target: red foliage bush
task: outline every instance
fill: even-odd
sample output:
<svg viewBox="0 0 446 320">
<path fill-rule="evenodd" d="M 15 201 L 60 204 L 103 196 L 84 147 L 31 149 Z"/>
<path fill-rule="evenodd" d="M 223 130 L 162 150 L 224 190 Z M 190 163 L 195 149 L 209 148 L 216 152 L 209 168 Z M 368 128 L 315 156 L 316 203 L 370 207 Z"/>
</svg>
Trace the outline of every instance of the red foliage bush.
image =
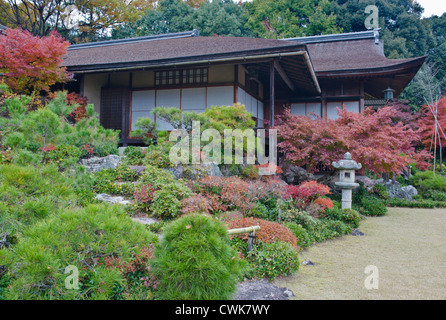
<svg viewBox="0 0 446 320">
<path fill-rule="evenodd" d="M 74 118 L 75 122 L 77 122 L 82 119 L 86 117 L 87 117 L 87 113 L 86 108 L 88 101 L 87 97 L 83 97 L 80 95 L 76 93 L 72 92 L 73 93 L 68 93 L 66 96 L 66 103 L 69 105 L 78 105 L 78 107 L 68 116 Z"/>
<path fill-rule="evenodd" d="M 214 212 L 213 200 L 216 201 L 210 197 L 206 197 L 200 194 L 195 194 L 183 199 L 181 202 L 181 208 L 180 212 L 183 214 L 199 213 L 210 214 L 213 210 Z"/>
<path fill-rule="evenodd" d="M 255 180 L 253 181 L 246 181 L 234 176 L 232 177 L 207 177 L 202 179 L 192 187 L 195 192 L 203 195 L 208 198 L 212 199 L 214 209 L 223 211 L 230 210 L 239 210 L 244 213 L 247 213 L 256 206 L 255 202 L 258 201 L 264 202 L 273 199 L 283 198 L 285 194 L 285 184 L 278 180 L 273 179 L 266 181 Z M 216 205 L 220 202 L 220 206 Z"/>
<path fill-rule="evenodd" d="M 328 198 L 324 198 L 320 197 L 321 198 L 317 198 L 313 203 L 318 205 L 324 208 L 332 209 L 334 205 L 334 204 L 332 200 Z"/>
<path fill-rule="evenodd" d="M 136 202 L 142 204 L 150 204 L 152 201 L 154 192 L 158 189 L 153 188 L 152 185 L 143 185 L 140 190 L 135 190 L 134 193 L 134 197 Z"/>
<path fill-rule="evenodd" d="M 359 162 L 370 171 L 377 173 L 388 172 L 399 174 L 403 168 L 416 161 L 422 167 L 430 155 L 425 151 L 416 152 L 414 147 L 420 139 L 420 134 L 401 122 L 395 124 L 392 119 L 395 115 L 395 110 L 391 107 L 384 107 L 375 111 L 368 107 L 361 113 L 348 112 L 345 108 L 338 111 L 339 117 L 335 120 L 329 120 L 318 118 L 314 120 L 309 117 L 292 115 L 289 109 L 277 118 L 277 126 L 279 137 L 281 141 L 278 145 L 286 156 L 286 160 L 292 164 L 300 166 L 306 166 L 308 171 L 315 171 L 320 163 L 326 168 L 332 169 L 331 162 L 342 159 L 345 152 L 350 152 L 355 160 Z"/>
<path fill-rule="evenodd" d="M 322 196 L 326 195 L 331 193 L 329 187 L 325 185 L 317 183 L 316 181 L 307 181 L 297 186 L 290 185 L 286 187 L 286 196 L 295 199 L 299 199 L 303 201 L 303 202 L 307 204 Z"/>
<path fill-rule="evenodd" d="M 254 226 L 260 226 L 260 230 L 256 232 L 256 237 L 257 235 L 259 241 L 267 243 L 271 243 L 277 241 L 283 241 L 288 243 L 298 250 L 298 240 L 296 236 L 286 227 L 282 224 L 261 219 L 249 217 L 245 218 L 231 220 L 227 222 L 228 229 L 240 228 Z M 244 239 L 248 239 L 248 234 L 241 234 L 236 236 Z"/>
</svg>

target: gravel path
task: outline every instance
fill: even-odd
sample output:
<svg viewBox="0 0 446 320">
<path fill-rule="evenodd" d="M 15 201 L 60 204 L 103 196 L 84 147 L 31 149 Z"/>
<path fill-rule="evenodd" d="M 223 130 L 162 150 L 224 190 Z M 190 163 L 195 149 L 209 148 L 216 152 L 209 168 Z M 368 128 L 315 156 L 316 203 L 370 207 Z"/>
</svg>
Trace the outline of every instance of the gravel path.
<svg viewBox="0 0 446 320">
<path fill-rule="evenodd" d="M 277 280 L 272 284 L 291 289 L 295 296 L 290 299 L 446 299 L 446 209 L 421 209 L 389 208 L 388 214 L 383 217 L 370 217 L 361 223 L 360 229 L 366 236 L 346 236 L 314 245 L 300 254 L 301 261 L 309 260 L 315 264 L 301 265 L 300 270 L 295 275 Z M 378 280 L 372 283 L 371 276 Z M 378 286 L 377 290 L 373 288 L 373 284 Z M 365 287 L 369 283 L 369 290 Z"/>
</svg>

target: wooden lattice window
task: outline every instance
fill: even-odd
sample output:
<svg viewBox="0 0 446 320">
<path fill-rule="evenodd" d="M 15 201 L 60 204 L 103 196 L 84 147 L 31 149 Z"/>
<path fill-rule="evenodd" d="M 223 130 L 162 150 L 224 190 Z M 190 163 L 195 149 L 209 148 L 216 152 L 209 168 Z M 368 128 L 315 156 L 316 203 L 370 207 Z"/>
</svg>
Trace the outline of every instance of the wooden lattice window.
<svg viewBox="0 0 446 320">
<path fill-rule="evenodd" d="M 207 83 L 208 81 L 208 69 L 206 68 L 198 68 L 196 69 L 187 69 L 183 70 L 183 84 L 198 84 Z"/>
<path fill-rule="evenodd" d="M 157 86 L 164 85 L 176 85 L 180 84 L 180 70 L 171 70 L 169 71 L 159 71 L 155 72 L 155 83 Z"/>
<path fill-rule="evenodd" d="M 183 84 L 203 84 L 208 82 L 208 68 L 194 68 L 196 69 L 173 70 L 155 71 L 155 86 L 171 86 Z"/>
</svg>

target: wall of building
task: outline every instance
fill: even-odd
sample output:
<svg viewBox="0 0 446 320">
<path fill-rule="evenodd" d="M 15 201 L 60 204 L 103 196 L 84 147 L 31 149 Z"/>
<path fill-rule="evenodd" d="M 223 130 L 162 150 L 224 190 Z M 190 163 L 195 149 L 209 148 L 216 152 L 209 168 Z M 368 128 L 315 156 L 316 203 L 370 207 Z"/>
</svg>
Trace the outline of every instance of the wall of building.
<svg viewBox="0 0 446 320">
<path fill-rule="evenodd" d="M 213 106 L 231 105 L 235 102 L 239 102 L 247 107 L 248 112 L 252 113 L 254 117 L 259 119 L 258 126 L 263 126 L 263 103 L 261 99 L 263 95 L 263 87 L 260 83 L 258 94 L 247 92 L 244 87 L 246 70 L 243 66 L 227 65 L 208 66 L 208 84 L 185 86 L 155 86 L 155 72 L 150 70 L 141 71 L 88 74 L 84 75 L 83 84 L 83 95 L 88 97 L 89 102 L 95 104 L 95 112 L 100 114 L 102 88 L 130 88 L 130 96 L 129 115 L 130 131 L 140 117 L 150 117 L 156 121 L 160 130 L 172 130 L 171 126 L 156 118 L 150 111 L 157 106 L 162 107 L 176 107 L 182 110 L 200 113 Z M 236 84 L 236 79 L 240 81 L 240 86 Z"/>
<path fill-rule="evenodd" d="M 83 96 L 88 98 L 88 103 L 94 104 L 95 113 L 100 114 L 101 96 L 101 91 L 102 87 L 106 86 L 108 82 L 108 74 L 103 73 L 99 74 L 88 74 L 84 75 L 83 84 L 83 88 L 82 92 Z"/>
</svg>

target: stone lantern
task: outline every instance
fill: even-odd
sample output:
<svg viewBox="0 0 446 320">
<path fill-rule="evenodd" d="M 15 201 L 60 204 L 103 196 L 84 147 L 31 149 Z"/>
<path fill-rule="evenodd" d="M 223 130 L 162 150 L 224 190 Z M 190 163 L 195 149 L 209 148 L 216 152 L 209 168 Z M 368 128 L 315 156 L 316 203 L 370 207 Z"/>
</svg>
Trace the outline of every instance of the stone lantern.
<svg viewBox="0 0 446 320">
<path fill-rule="evenodd" d="M 342 209 L 351 209 L 352 197 L 352 190 L 360 185 L 355 182 L 355 170 L 358 170 L 362 168 L 362 165 L 353 160 L 351 155 L 348 151 L 344 156 L 344 159 L 332 163 L 332 166 L 340 170 L 339 182 L 335 182 L 335 185 L 342 189 Z"/>
</svg>

